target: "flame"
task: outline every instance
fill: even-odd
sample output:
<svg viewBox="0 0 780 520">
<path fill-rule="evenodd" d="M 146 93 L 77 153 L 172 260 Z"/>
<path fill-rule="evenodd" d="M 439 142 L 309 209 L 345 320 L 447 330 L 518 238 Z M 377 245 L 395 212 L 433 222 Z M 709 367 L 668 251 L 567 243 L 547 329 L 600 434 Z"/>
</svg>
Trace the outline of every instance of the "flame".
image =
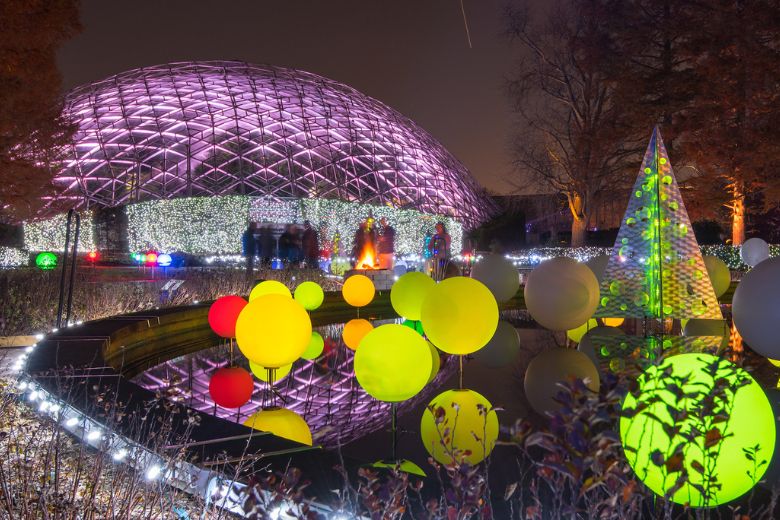
<svg viewBox="0 0 780 520">
<path fill-rule="evenodd" d="M 361 269 L 370 270 L 377 269 L 379 264 L 377 254 L 374 245 L 371 241 L 366 241 L 363 247 L 357 262 L 356 263 L 356 269 Z"/>
</svg>

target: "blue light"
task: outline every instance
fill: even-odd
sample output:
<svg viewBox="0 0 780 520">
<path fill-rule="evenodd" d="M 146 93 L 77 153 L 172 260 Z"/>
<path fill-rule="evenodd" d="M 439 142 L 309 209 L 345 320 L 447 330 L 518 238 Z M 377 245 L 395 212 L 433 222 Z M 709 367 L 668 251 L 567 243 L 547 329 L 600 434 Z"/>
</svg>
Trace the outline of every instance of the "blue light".
<svg viewBox="0 0 780 520">
<path fill-rule="evenodd" d="M 170 266 L 172 262 L 172 258 L 169 254 L 163 253 L 164 254 L 160 254 L 157 258 L 157 264 L 160 266 L 165 267 Z"/>
</svg>

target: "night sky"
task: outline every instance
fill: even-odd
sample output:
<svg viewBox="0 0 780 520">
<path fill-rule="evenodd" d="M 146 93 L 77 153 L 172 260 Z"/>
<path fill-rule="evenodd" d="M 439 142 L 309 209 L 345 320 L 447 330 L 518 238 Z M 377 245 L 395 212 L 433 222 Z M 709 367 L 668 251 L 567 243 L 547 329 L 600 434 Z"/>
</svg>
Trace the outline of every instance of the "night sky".
<svg viewBox="0 0 780 520">
<path fill-rule="evenodd" d="M 508 192 L 513 188 L 505 180 L 512 171 L 509 143 L 513 117 L 504 90 L 517 56 L 504 34 L 503 0 L 464 0 L 473 47 L 468 46 L 459 0 L 395 0 L 391 2 L 352 0 L 151 1 L 147 0 L 120 1 L 82 0 L 82 33 L 64 46 L 59 59 L 66 89 L 133 68 L 177 61 L 234 59 L 306 70 L 348 84 L 398 110 L 420 124 L 460 159 L 483 185 L 495 191 Z"/>
</svg>

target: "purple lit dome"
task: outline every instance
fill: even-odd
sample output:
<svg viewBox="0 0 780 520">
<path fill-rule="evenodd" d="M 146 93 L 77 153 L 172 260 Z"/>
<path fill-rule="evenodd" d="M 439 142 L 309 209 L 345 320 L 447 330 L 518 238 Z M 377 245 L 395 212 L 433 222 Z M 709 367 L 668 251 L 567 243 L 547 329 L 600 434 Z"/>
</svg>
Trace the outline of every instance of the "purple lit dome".
<svg viewBox="0 0 780 520">
<path fill-rule="evenodd" d="M 79 125 L 70 156 L 55 181 L 76 207 L 111 207 L 144 200 L 241 194 L 282 199 L 320 197 L 412 208 L 428 213 L 449 215 L 473 225 L 487 218 L 493 206 L 464 167 L 441 144 L 411 120 L 382 103 L 340 83 L 304 71 L 236 62 L 187 62 L 148 67 L 126 72 L 74 89 L 66 99 L 66 112 Z"/>
</svg>

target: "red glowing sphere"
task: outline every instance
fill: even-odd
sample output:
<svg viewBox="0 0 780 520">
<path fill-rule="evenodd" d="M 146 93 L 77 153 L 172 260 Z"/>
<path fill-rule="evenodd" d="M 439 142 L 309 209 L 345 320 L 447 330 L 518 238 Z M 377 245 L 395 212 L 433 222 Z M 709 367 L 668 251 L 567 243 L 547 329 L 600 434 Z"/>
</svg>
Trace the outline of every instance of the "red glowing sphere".
<svg viewBox="0 0 780 520">
<path fill-rule="evenodd" d="M 89 261 L 95 261 L 98 259 L 98 255 L 99 256 L 97 251 L 90 251 L 87 253 L 87 257 Z"/>
<path fill-rule="evenodd" d="M 145 259 L 147 263 L 153 264 L 157 262 L 158 254 L 155 252 L 150 252 L 146 254 L 146 258 Z"/>
<path fill-rule="evenodd" d="M 211 305 L 208 315 L 208 321 L 211 328 L 217 335 L 226 338 L 231 338 L 235 337 L 236 322 L 240 313 L 248 302 L 239 296 L 225 296 L 218 299 Z"/>
<path fill-rule="evenodd" d="M 227 408 L 237 408 L 245 404 L 250 400 L 254 388 L 254 384 L 252 376 L 247 370 L 239 367 L 231 367 L 218 369 L 212 376 L 209 383 L 209 393 L 213 401 L 220 406 Z"/>
</svg>

